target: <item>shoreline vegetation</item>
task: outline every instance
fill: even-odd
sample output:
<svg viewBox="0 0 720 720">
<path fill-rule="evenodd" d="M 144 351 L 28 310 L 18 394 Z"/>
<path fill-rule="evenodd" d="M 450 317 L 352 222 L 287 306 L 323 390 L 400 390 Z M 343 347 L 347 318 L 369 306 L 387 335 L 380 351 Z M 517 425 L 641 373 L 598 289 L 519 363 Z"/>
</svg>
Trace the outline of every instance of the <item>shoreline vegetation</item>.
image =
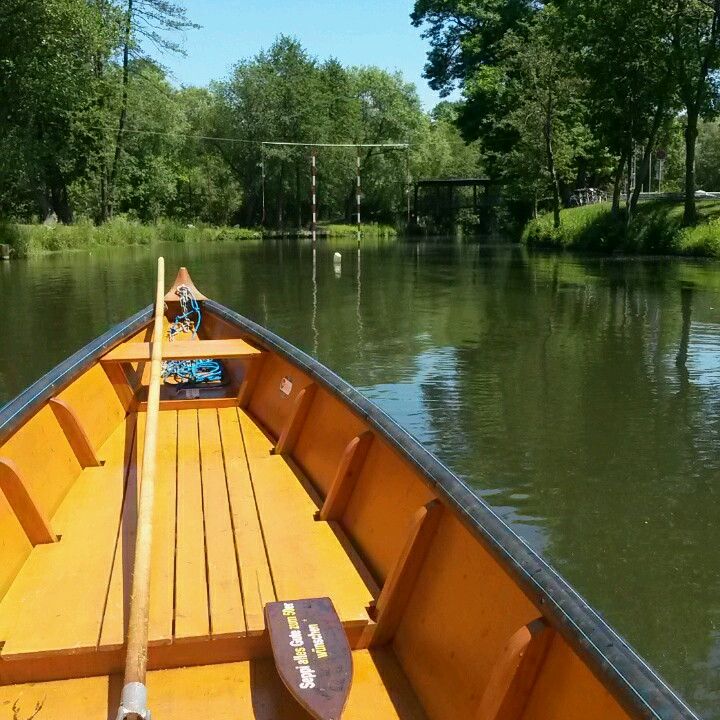
<svg viewBox="0 0 720 720">
<path fill-rule="evenodd" d="M 642 255 L 679 255 L 720 259 L 720 199 L 697 200 L 697 224 L 688 227 L 683 224 L 684 203 L 680 201 L 656 200 L 640 203 L 628 223 L 624 208 L 616 218 L 612 215 L 610 202 L 561 210 L 561 227 L 554 227 L 553 213 L 547 213 L 529 221 L 522 232 L 522 242 L 530 247 L 563 251 L 563 250 Z"/>
<path fill-rule="evenodd" d="M 154 242 L 211 242 L 280 239 L 291 237 L 310 238 L 310 231 L 306 230 L 280 232 L 273 230 L 263 233 L 262 228 L 220 227 L 186 224 L 166 220 L 151 224 L 145 224 L 123 218 L 116 218 L 101 225 L 85 222 L 81 222 L 71 225 L 56 225 L 0 223 L 0 244 L 9 244 L 14 258 L 23 258 L 44 253 L 73 250 L 87 250 L 97 247 L 125 247 L 150 244 Z M 323 224 L 318 226 L 318 239 L 327 239 L 355 236 L 357 232 L 357 225 Z M 364 237 L 389 239 L 397 236 L 397 230 L 392 226 L 373 223 L 362 225 L 361 230 Z"/>
</svg>

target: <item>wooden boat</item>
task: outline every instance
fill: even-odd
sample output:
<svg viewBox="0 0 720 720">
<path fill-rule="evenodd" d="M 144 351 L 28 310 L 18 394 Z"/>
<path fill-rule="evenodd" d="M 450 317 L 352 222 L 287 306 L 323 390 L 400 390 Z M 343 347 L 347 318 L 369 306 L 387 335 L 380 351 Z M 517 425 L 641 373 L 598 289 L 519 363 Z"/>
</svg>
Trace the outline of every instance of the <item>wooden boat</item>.
<svg viewBox="0 0 720 720">
<path fill-rule="evenodd" d="M 133 717 L 180 720 L 192 718 L 327 718 L 517 720 L 590 720 L 695 718 L 692 711 L 588 604 L 453 474 L 373 404 L 322 365 L 261 326 L 200 294 L 183 268 L 166 299 L 131 316 L 62 363 L 0 410 L 0 716 L 16 720 Z M 160 352 L 164 359 L 222 358 L 227 383 L 191 388 L 156 382 Z M 178 287 L 191 289 L 203 316 L 197 335 L 187 329 L 171 342 L 162 335 L 178 314 Z M 142 691 L 127 700 L 123 685 Z"/>
</svg>

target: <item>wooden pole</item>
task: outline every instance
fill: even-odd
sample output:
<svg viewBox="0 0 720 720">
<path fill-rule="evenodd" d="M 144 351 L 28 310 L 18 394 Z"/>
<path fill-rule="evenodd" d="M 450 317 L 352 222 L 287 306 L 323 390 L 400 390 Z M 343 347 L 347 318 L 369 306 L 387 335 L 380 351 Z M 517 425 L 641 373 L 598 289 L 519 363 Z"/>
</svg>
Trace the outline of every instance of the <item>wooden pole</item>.
<svg viewBox="0 0 720 720">
<path fill-rule="evenodd" d="M 130 613 L 128 629 L 124 683 L 118 716 L 118 720 L 128 718 L 149 720 L 150 715 L 147 705 L 146 677 L 148 637 L 150 576 L 153 527 L 152 523 L 154 500 L 158 417 L 161 376 L 164 304 L 164 259 L 159 257 L 158 264 L 150 380 L 148 395 L 140 497 L 138 514 Z"/>
</svg>

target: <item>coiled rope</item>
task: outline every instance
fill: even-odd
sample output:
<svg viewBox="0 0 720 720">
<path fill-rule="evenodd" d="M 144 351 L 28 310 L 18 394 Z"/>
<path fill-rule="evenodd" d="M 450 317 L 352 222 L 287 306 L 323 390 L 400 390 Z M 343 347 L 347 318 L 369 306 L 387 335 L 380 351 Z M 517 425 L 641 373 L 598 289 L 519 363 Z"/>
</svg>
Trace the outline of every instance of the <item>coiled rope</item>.
<svg viewBox="0 0 720 720">
<path fill-rule="evenodd" d="M 200 359 L 196 360 L 181 360 L 163 361 L 162 376 L 164 380 L 171 379 L 179 388 L 197 385 L 218 384 L 226 384 L 222 363 L 215 359 Z M 177 316 L 168 331 L 169 340 L 173 341 L 176 336 L 183 333 L 192 333 L 192 338 L 196 336 L 202 321 L 202 313 L 198 302 L 188 285 L 179 285 L 176 291 L 179 298 L 181 309 L 181 314 Z"/>
</svg>

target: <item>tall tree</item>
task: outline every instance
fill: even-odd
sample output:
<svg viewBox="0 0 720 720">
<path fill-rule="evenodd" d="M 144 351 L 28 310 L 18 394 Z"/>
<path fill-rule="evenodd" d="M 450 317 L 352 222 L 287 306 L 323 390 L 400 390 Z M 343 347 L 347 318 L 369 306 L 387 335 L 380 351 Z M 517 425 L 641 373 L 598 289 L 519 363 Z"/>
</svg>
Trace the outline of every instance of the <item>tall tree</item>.
<svg viewBox="0 0 720 720">
<path fill-rule="evenodd" d="M 183 53 L 183 49 L 174 39 L 175 33 L 199 27 L 189 20 L 185 8 L 171 0 L 124 0 L 122 27 L 122 56 L 121 97 L 112 159 L 107 170 L 106 199 L 102 212 L 103 219 L 112 216 L 118 170 L 125 139 L 125 130 L 127 121 L 130 75 L 132 58 L 141 59 L 147 57 L 142 48 L 149 45 L 161 52 Z"/>
<path fill-rule="evenodd" d="M 678 83 L 678 88 L 686 113 L 685 138 L 685 196 L 684 223 L 689 226 L 697 221 L 697 213 L 695 201 L 696 182 L 695 165 L 699 122 L 701 118 L 710 116 L 715 112 L 719 96 L 718 71 L 720 67 L 720 0 L 674 0 L 670 6 L 669 18 L 672 41 L 672 60 Z"/>
<path fill-rule="evenodd" d="M 68 188 L 74 179 L 85 172 L 94 139 L 87 127 L 92 119 L 96 96 L 101 90 L 93 70 L 97 57 L 107 58 L 112 50 L 112 44 L 95 6 L 83 0 L 6 0 L 0 12 L 0 105 L 3 109 L 0 119 L 3 134 L 14 137 L 22 149 L 23 172 L 35 193 L 42 216 L 53 211 L 62 222 L 71 222 L 74 215 Z"/>
<path fill-rule="evenodd" d="M 589 121 L 592 129 L 616 159 L 613 181 L 613 212 L 619 215 L 621 182 L 626 168 L 630 168 L 636 145 L 642 148 L 638 177 L 647 175 L 651 155 L 655 147 L 660 129 L 668 122 L 676 108 L 673 74 L 670 64 L 670 41 L 666 23 L 667 15 L 662 0 L 563 0 L 562 7 L 566 41 L 575 49 L 579 72 L 584 79 L 589 110 Z M 642 185 L 638 182 L 630 200 L 630 212 L 635 210 Z"/>
<path fill-rule="evenodd" d="M 506 124 L 514 133 L 517 139 L 513 153 L 520 162 L 514 165 L 522 167 L 524 157 L 543 158 L 539 164 L 550 187 L 554 226 L 560 228 L 561 192 L 561 178 L 571 175 L 574 160 L 587 136 L 587 131 L 584 125 L 586 110 L 581 97 L 581 82 L 573 72 L 573 61 L 558 35 L 560 30 L 556 11 L 546 8 L 520 36 L 510 32 L 504 42 L 506 57 L 505 61 L 506 85 L 510 98 L 507 104 L 510 109 L 504 119 L 498 118 L 497 122 Z"/>
</svg>

